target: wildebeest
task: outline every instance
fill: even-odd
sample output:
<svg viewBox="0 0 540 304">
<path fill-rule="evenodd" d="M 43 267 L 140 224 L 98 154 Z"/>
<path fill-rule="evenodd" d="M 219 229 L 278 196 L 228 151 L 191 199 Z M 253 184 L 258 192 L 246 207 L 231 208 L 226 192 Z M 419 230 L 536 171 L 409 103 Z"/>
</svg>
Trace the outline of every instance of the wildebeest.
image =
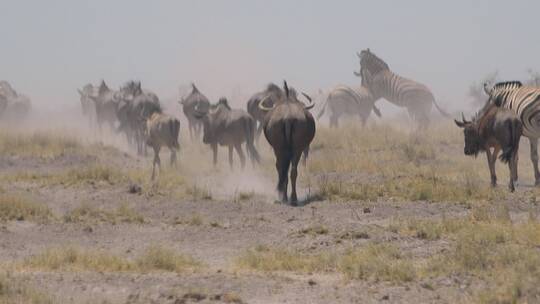
<svg viewBox="0 0 540 304">
<path fill-rule="evenodd" d="M 256 140 L 258 143 L 258 139 L 262 131 L 264 119 L 267 113 L 258 106 L 263 100 L 266 106 L 271 106 L 274 104 L 281 94 L 281 88 L 271 82 L 264 91 L 259 92 L 255 94 L 248 100 L 247 105 L 247 111 L 255 120 L 257 125 Z"/>
<path fill-rule="evenodd" d="M 255 121 L 247 112 L 237 109 L 231 109 L 226 98 L 221 98 L 218 103 L 210 106 L 206 111 L 201 111 L 197 106 L 195 109 L 195 116 L 203 122 L 203 143 L 211 145 L 213 152 L 213 164 L 217 165 L 217 152 L 218 144 L 222 146 L 228 146 L 229 150 L 229 163 L 232 169 L 233 163 L 233 147 L 236 151 L 240 158 L 242 169 L 245 165 L 245 157 L 242 149 L 242 145 L 245 141 L 247 153 L 253 163 L 260 161 L 260 157 L 258 152 L 254 146 L 255 126 Z"/>
<path fill-rule="evenodd" d="M 81 89 L 77 90 L 80 96 L 81 109 L 84 116 L 88 117 L 88 123 L 90 128 L 94 128 L 96 121 L 96 109 L 94 101 L 89 96 L 98 96 L 97 92 L 98 88 L 89 83 Z"/>
<path fill-rule="evenodd" d="M 188 127 L 191 140 L 194 137 L 192 136 L 199 137 L 202 126 L 202 122 L 195 117 L 195 108 L 197 107 L 200 112 L 206 112 L 210 105 L 210 103 L 206 96 L 202 94 L 194 84 L 192 84 L 192 90 L 190 94 L 186 97 L 181 97 L 179 101 L 183 108 L 183 111 L 188 121 Z"/>
<path fill-rule="evenodd" d="M 491 185 L 496 187 L 497 181 L 495 170 L 495 163 L 499 152 L 503 150 L 499 160 L 509 165 L 510 175 L 509 188 L 512 192 L 515 190 L 514 183 L 517 179 L 517 164 L 519 144 L 522 132 L 522 125 L 519 118 L 510 110 L 498 107 L 494 104 L 488 102 L 485 107 L 480 111 L 472 121 L 467 121 L 463 115 L 462 122 L 455 120 L 457 126 L 464 129 L 464 136 L 465 142 L 464 153 L 467 155 L 472 155 L 476 156 L 479 152 L 485 151 L 491 176 Z M 493 147 L 493 152 L 490 151 Z"/>
<path fill-rule="evenodd" d="M 161 173 L 161 163 L 159 155 L 161 147 L 166 146 L 168 147 L 171 153 L 171 166 L 176 165 L 176 152 L 179 148 L 178 138 L 180 126 L 180 122 L 175 118 L 165 114 L 157 112 L 154 112 L 146 122 L 146 144 L 154 149 L 154 156 L 152 174 L 152 181 L 155 177 L 155 168 L 157 164 Z"/>
<path fill-rule="evenodd" d="M 338 86 L 330 91 L 322 109 L 318 114 L 317 119 L 320 119 L 324 114 L 327 106 L 330 110 L 330 127 L 338 127 L 338 120 L 341 115 L 358 115 L 363 125 L 364 126 L 372 110 L 378 117 L 382 117 L 380 111 L 375 105 L 375 100 L 367 88 L 362 86 L 356 89 L 345 86 Z"/>
<path fill-rule="evenodd" d="M 116 111 L 120 124 L 117 130 L 125 133 L 128 138 L 128 142 L 134 142 L 136 146 L 138 155 L 147 155 L 146 145 L 144 143 L 144 137 L 146 125 L 146 120 L 150 118 L 153 113 L 161 113 L 162 109 L 158 97 L 153 93 L 142 89 L 140 82 L 130 81 L 125 84 L 115 96 L 118 103 Z"/>
<path fill-rule="evenodd" d="M 11 86 L 7 81 L 0 81 L 0 119 L 6 119 L 10 121 L 17 122 L 25 118 L 29 113 L 31 109 L 31 102 L 29 98 L 25 95 L 17 93 Z"/>
<path fill-rule="evenodd" d="M 492 88 L 488 88 L 486 84 L 484 88 L 489 97 L 489 101 L 500 107 L 512 110 L 519 118 L 523 127 L 523 136 L 528 138 L 530 145 L 530 156 L 533 166 L 535 181 L 535 185 L 540 185 L 540 173 L 538 165 L 538 140 L 540 137 L 540 88 L 536 87 L 522 85 L 520 81 L 508 81 L 498 83 Z"/>
<path fill-rule="evenodd" d="M 291 189 L 291 204 L 296 205 L 297 201 L 296 184 L 298 163 L 303 152 L 308 150 L 309 146 L 315 135 L 316 128 L 314 119 L 312 115 L 309 111 L 314 105 L 310 97 L 303 93 L 304 95 L 312 103 L 306 106 L 298 100 L 296 92 L 293 88 L 289 89 L 286 82 L 284 82 L 284 89 L 280 92 L 279 97 L 271 107 L 267 107 L 263 101 L 258 106 L 263 110 L 267 112 L 263 125 L 263 129 L 266 139 L 272 147 L 276 158 L 276 167 L 279 179 L 277 188 L 280 198 L 283 202 L 287 201 L 288 172 L 290 167 Z"/>
<path fill-rule="evenodd" d="M 94 104 L 96 115 L 96 120 L 98 128 L 101 132 L 103 123 L 107 123 L 112 131 L 114 130 L 117 119 L 116 113 L 117 105 L 115 98 L 116 92 L 110 89 L 103 79 L 97 90 L 96 94 L 88 95 L 86 96 L 95 103 Z"/>
</svg>

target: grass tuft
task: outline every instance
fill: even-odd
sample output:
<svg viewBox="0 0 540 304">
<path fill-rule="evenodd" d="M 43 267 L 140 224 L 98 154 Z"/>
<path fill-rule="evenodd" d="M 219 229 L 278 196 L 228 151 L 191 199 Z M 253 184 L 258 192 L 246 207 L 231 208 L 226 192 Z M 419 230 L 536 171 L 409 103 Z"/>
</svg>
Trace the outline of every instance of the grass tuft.
<svg viewBox="0 0 540 304">
<path fill-rule="evenodd" d="M 50 210 L 46 205 L 32 201 L 24 197 L 17 195 L 11 195 L 2 193 L 0 196 L 0 221 L 18 220 L 21 221 L 23 220 L 32 221 L 44 222 L 52 218 L 52 214 Z"/>
</svg>

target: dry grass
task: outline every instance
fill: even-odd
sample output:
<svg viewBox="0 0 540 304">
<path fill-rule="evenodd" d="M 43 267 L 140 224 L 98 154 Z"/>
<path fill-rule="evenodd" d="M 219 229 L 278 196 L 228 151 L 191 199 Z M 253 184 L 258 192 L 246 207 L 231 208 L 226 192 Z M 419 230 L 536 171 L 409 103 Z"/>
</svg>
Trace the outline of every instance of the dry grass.
<svg viewBox="0 0 540 304">
<path fill-rule="evenodd" d="M 101 222 L 114 224 L 123 223 L 134 223 L 141 224 L 145 223 L 144 217 L 128 206 L 128 203 L 122 203 L 120 206 L 112 210 L 107 210 L 100 208 L 96 208 L 88 204 L 84 204 L 72 210 L 64 215 L 64 221 L 69 223 L 92 222 Z"/>
<path fill-rule="evenodd" d="M 29 286 L 25 284 L 18 279 L 7 273 L 0 273 L 0 304 L 17 304 L 21 303 L 42 304 L 50 304 L 54 303 L 53 299 L 48 295 Z"/>
<path fill-rule="evenodd" d="M 66 271 L 85 271 L 108 272 L 133 272 L 144 273 L 157 271 L 174 272 L 179 273 L 198 270 L 204 265 L 189 256 L 177 253 L 170 249 L 158 246 L 150 246 L 142 255 L 135 259 L 130 259 L 102 251 L 83 249 L 72 247 L 66 247 L 51 249 L 45 251 L 41 253 L 27 258 L 20 262 L 16 262 L 11 266 L 16 270 Z"/>
<path fill-rule="evenodd" d="M 52 214 L 49 208 L 45 205 L 31 200 L 21 195 L 13 195 L 2 193 L 0 193 L 0 221 L 18 220 L 22 220 L 44 222 L 52 218 Z"/>
<path fill-rule="evenodd" d="M 29 133 L 16 133 L 0 132 L 0 155 L 4 155 L 24 157 L 47 158 L 53 158 L 67 154 L 74 153 L 80 153 L 82 150 L 82 146 L 75 138 L 66 135 L 42 132 Z"/>
<path fill-rule="evenodd" d="M 412 135 L 391 126 L 372 126 L 364 129 L 349 125 L 338 130 L 321 128 L 315 140 L 311 159 L 308 163 L 310 178 L 316 181 L 321 196 L 333 200 L 350 200 L 375 201 L 379 199 L 409 201 L 458 202 L 463 203 L 476 200 L 484 200 L 503 199 L 509 196 L 505 186 L 495 189 L 490 189 L 488 168 L 484 160 L 477 160 L 463 155 L 463 139 L 459 129 L 450 125 L 435 126 L 421 135 Z M 498 168 L 499 180 L 505 180 L 508 170 L 499 164 Z"/>
<path fill-rule="evenodd" d="M 353 279 L 398 282 L 405 282 L 413 280 L 416 276 L 416 271 L 410 259 L 404 256 L 397 247 L 386 244 L 370 244 L 362 248 L 349 250 L 344 253 L 330 253 L 306 254 L 284 249 L 272 249 L 262 246 L 249 250 L 235 260 L 235 265 L 239 268 L 266 272 L 285 271 L 307 273 L 317 272 L 324 273 L 342 273 L 346 278 Z"/>
</svg>

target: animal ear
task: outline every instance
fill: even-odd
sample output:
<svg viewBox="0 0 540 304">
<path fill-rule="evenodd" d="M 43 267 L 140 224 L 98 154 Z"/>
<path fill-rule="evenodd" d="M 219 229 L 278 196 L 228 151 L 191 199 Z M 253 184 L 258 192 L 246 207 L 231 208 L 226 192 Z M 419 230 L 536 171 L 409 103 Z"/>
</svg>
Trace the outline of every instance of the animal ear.
<svg viewBox="0 0 540 304">
<path fill-rule="evenodd" d="M 77 89 L 78 93 L 82 96 L 84 95 L 82 91 L 79 89 Z"/>
<path fill-rule="evenodd" d="M 466 125 L 465 124 L 464 122 L 457 121 L 455 118 L 454 120 L 455 124 L 459 127 L 462 128 Z"/>
</svg>

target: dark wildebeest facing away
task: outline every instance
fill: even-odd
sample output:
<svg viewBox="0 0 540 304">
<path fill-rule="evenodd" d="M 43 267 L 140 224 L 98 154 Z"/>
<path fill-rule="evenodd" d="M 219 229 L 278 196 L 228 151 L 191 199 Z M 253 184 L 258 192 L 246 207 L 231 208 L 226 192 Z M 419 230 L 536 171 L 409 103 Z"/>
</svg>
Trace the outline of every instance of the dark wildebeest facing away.
<svg viewBox="0 0 540 304">
<path fill-rule="evenodd" d="M 522 132 L 522 124 L 517 116 L 510 110 L 498 107 L 492 103 L 488 103 L 472 121 L 466 121 L 463 115 L 462 122 L 455 120 L 456 125 L 464 129 L 464 136 L 465 142 L 464 153 L 467 155 L 472 155 L 476 156 L 479 152 L 485 151 L 487 156 L 488 163 L 491 176 L 491 185 L 496 187 L 497 181 L 495 170 L 495 163 L 499 152 L 503 150 L 499 160 L 509 165 L 510 175 L 509 188 L 512 192 L 515 190 L 514 183 L 517 179 L 517 164 L 519 143 Z M 493 147 L 493 152 L 490 151 Z"/>
<path fill-rule="evenodd" d="M 297 201 L 296 184 L 298 163 L 303 152 L 307 151 L 316 131 L 315 122 L 312 115 L 309 111 L 314 105 L 310 97 L 303 93 L 304 95 L 312 103 L 306 106 L 297 99 L 296 91 L 293 89 L 289 89 L 286 82 L 284 82 L 284 91 L 282 91 L 279 98 L 272 107 L 266 107 L 263 101 L 259 105 L 261 109 L 268 112 L 265 118 L 263 129 L 266 139 L 273 148 L 276 159 L 276 167 L 279 177 L 278 186 L 277 186 L 280 198 L 283 202 L 287 201 L 288 172 L 290 166 L 291 189 L 291 204 L 296 205 Z"/>
<path fill-rule="evenodd" d="M 338 119 L 343 115 L 358 115 L 362 123 L 362 126 L 364 126 L 372 110 L 378 117 L 382 117 L 380 111 L 375 105 L 375 100 L 367 88 L 363 86 L 355 89 L 345 86 L 338 86 L 331 90 L 322 109 L 318 114 L 317 119 L 320 119 L 324 114 L 327 106 L 330 110 L 330 127 L 338 127 Z"/>
<path fill-rule="evenodd" d="M 158 97 L 154 93 L 142 90 L 140 82 L 129 81 L 122 87 L 117 95 L 118 102 L 117 113 L 120 123 L 120 125 L 117 130 L 126 132 L 128 139 L 131 137 L 136 146 L 139 155 L 147 155 L 146 145 L 144 143 L 144 137 L 146 126 L 146 120 L 150 118 L 153 113 L 161 113 L 162 111 Z"/>
<path fill-rule="evenodd" d="M 258 106 L 263 101 L 266 106 L 272 106 L 281 95 L 281 88 L 271 82 L 264 91 L 257 93 L 250 98 L 247 103 L 247 111 L 255 120 L 258 125 L 256 135 L 256 139 L 257 143 L 262 131 L 264 119 L 267 113 Z"/>
<path fill-rule="evenodd" d="M 192 84 L 192 90 L 190 94 L 185 98 L 181 98 L 179 102 L 183 106 L 183 111 L 188 121 L 188 127 L 191 140 L 194 135 L 198 138 L 200 134 L 202 127 L 202 123 L 195 115 L 195 108 L 198 108 L 198 111 L 203 112 L 203 113 L 207 111 L 210 105 L 210 103 L 206 96 L 202 94 L 194 84 Z"/>
<path fill-rule="evenodd" d="M 180 126 L 180 122 L 175 118 L 165 114 L 157 112 L 154 112 L 146 122 L 146 144 L 154 149 L 154 156 L 152 174 L 152 181 L 155 177 L 155 168 L 157 163 L 161 174 L 161 163 L 159 155 L 161 147 L 166 146 L 168 147 L 171 153 L 171 166 L 176 165 L 176 152 L 179 148 L 178 138 Z"/>
<path fill-rule="evenodd" d="M 94 103 L 96 114 L 96 120 L 98 128 L 101 133 L 103 123 L 106 123 L 110 126 L 111 130 L 114 130 L 117 119 L 116 112 L 117 104 L 115 98 L 116 92 L 110 89 L 103 79 L 97 91 L 97 95 L 87 95 Z"/>
<path fill-rule="evenodd" d="M 217 165 L 217 152 L 218 144 L 222 146 L 228 146 L 229 150 L 229 163 L 232 169 L 233 163 L 233 147 L 236 151 L 240 158 L 242 169 L 245 165 L 245 157 L 242 149 L 242 145 L 245 141 L 247 153 L 253 163 L 261 161 L 259 154 L 254 146 L 255 126 L 255 121 L 247 112 L 237 109 L 231 109 L 226 98 L 221 98 L 217 104 L 211 105 L 209 109 L 205 112 L 201 111 L 196 107 L 195 112 L 195 116 L 203 122 L 203 143 L 211 145 L 213 152 L 213 164 Z"/>
</svg>

